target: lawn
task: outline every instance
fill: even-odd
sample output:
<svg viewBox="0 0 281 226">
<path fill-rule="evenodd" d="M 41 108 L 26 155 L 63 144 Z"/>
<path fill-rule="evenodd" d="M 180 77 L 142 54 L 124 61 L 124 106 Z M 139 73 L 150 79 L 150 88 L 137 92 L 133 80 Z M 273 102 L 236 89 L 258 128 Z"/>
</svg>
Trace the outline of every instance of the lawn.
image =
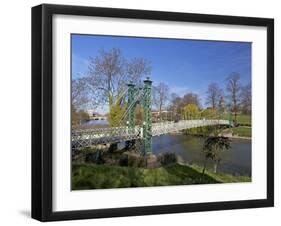
<svg viewBox="0 0 281 226">
<path fill-rule="evenodd" d="M 232 127 L 233 134 L 236 135 L 243 137 L 251 137 L 251 127 L 234 127 L 233 129 Z"/>
<path fill-rule="evenodd" d="M 241 114 L 237 115 L 237 123 L 240 124 L 247 125 L 251 126 L 251 115 L 246 115 Z M 225 119 L 229 120 L 227 119 L 229 119 L 229 115 L 225 115 L 224 118 Z M 233 121 L 234 119 L 234 114 L 232 117 Z"/>
<path fill-rule="evenodd" d="M 251 177 L 233 176 L 225 174 L 217 174 L 207 171 L 203 179 L 201 174 L 202 168 L 198 166 L 193 166 L 181 165 L 176 163 L 168 166 L 152 169 L 128 167 L 112 166 L 78 163 L 73 163 L 72 168 L 72 190 L 93 189 L 115 188 L 136 187 L 161 186 L 178 185 L 201 184 L 219 183 L 240 182 L 247 182 L 251 181 Z"/>
</svg>

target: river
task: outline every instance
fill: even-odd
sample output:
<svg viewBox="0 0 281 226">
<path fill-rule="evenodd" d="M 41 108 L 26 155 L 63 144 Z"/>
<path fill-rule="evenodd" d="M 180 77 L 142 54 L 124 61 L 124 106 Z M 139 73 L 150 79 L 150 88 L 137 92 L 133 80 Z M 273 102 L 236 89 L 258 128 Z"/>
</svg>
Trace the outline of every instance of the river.
<svg viewBox="0 0 281 226">
<path fill-rule="evenodd" d="M 174 152 L 181 157 L 190 164 L 194 164 L 198 165 L 203 166 L 204 160 L 204 155 L 202 151 L 203 142 L 203 138 L 195 136 L 189 136 L 178 134 L 172 135 L 168 134 L 160 136 L 156 137 L 153 137 L 153 153 L 157 155 L 158 154 L 168 152 Z M 251 140 L 233 139 L 231 143 L 231 149 L 222 153 L 221 157 L 222 159 L 218 167 L 218 172 L 228 173 L 236 176 L 240 175 L 247 176 L 251 176 Z M 212 159 L 208 160 L 207 168 L 213 169 L 213 164 Z"/>
</svg>

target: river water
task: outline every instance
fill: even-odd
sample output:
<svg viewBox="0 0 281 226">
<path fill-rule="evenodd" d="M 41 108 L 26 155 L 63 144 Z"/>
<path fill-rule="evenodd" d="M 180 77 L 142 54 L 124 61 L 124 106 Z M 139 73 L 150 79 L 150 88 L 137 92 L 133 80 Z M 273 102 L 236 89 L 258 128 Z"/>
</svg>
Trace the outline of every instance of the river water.
<svg viewBox="0 0 281 226">
<path fill-rule="evenodd" d="M 186 161 L 190 164 L 194 164 L 198 165 L 203 166 L 204 160 L 204 154 L 202 150 L 204 140 L 200 137 L 194 136 L 190 136 L 178 134 L 172 135 L 168 134 L 160 136 L 156 137 L 153 137 L 153 153 L 157 155 L 158 154 L 168 152 L 174 152 L 179 155 L 182 159 Z M 222 172 L 238 176 L 238 175 L 251 176 L 251 140 L 233 139 L 231 142 L 231 149 L 222 153 L 221 157 L 222 159 L 218 167 L 218 172 Z M 207 169 L 213 169 L 213 163 L 211 159 L 208 159 Z"/>
</svg>

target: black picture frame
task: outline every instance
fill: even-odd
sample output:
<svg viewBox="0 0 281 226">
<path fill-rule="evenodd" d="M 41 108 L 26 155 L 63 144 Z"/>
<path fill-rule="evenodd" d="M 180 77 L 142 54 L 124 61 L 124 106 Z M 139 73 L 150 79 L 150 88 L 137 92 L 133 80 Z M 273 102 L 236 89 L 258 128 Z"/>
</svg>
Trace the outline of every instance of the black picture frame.
<svg viewBox="0 0 281 226">
<path fill-rule="evenodd" d="M 43 4 L 32 8 L 32 218 L 42 221 L 71 220 L 76 219 L 118 217 L 128 216 L 158 214 L 218 210 L 239 209 L 246 208 L 269 207 L 274 206 L 274 19 L 230 16 L 196 14 L 169 12 L 136 10 L 126 9 L 89 7 L 77 6 L 55 5 Z M 104 209 L 80 210 L 57 212 L 52 211 L 52 101 L 52 20 L 54 14 L 75 15 L 106 17 L 136 19 L 140 19 L 189 22 L 219 24 L 257 26 L 267 27 L 267 198 L 263 199 L 240 201 L 210 202 L 206 203 L 184 204 L 173 204 L 167 205 Z"/>
</svg>

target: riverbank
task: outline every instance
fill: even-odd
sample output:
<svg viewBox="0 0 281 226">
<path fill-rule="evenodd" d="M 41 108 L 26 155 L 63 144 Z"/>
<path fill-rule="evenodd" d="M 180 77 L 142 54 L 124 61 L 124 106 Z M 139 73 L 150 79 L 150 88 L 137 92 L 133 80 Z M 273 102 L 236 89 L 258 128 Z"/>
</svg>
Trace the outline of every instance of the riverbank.
<svg viewBox="0 0 281 226">
<path fill-rule="evenodd" d="M 251 128 L 252 127 L 242 126 L 238 126 L 240 127 L 228 128 L 221 131 L 220 136 L 229 137 L 227 138 L 236 139 L 242 139 L 251 140 L 252 133 Z M 200 130 L 185 130 L 184 132 L 180 132 L 183 134 L 189 135 L 192 136 L 204 136 L 205 134 Z M 181 134 L 179 133 L 177 133 L 177 134 Z"/>
<path fill-rule="evenodd" d="M 95 189 L 117 188 L 138 187 L 163 186 L 181 185 L 202 184 L 230 183 L 241 182 L 250 182 L 252 178 L 244 176 L 234 176 L 227 174 L 217 173 L 213 173 L 207 170 L 203 178 L 202 175 L 202 167 L 195 165 L 185 165 L 177 163 L 171 164 L 169 165 L 151 169 L 130 167 L 112 166 L 82 163 L 72 163 L 72 190 Z"/>
</svg>

